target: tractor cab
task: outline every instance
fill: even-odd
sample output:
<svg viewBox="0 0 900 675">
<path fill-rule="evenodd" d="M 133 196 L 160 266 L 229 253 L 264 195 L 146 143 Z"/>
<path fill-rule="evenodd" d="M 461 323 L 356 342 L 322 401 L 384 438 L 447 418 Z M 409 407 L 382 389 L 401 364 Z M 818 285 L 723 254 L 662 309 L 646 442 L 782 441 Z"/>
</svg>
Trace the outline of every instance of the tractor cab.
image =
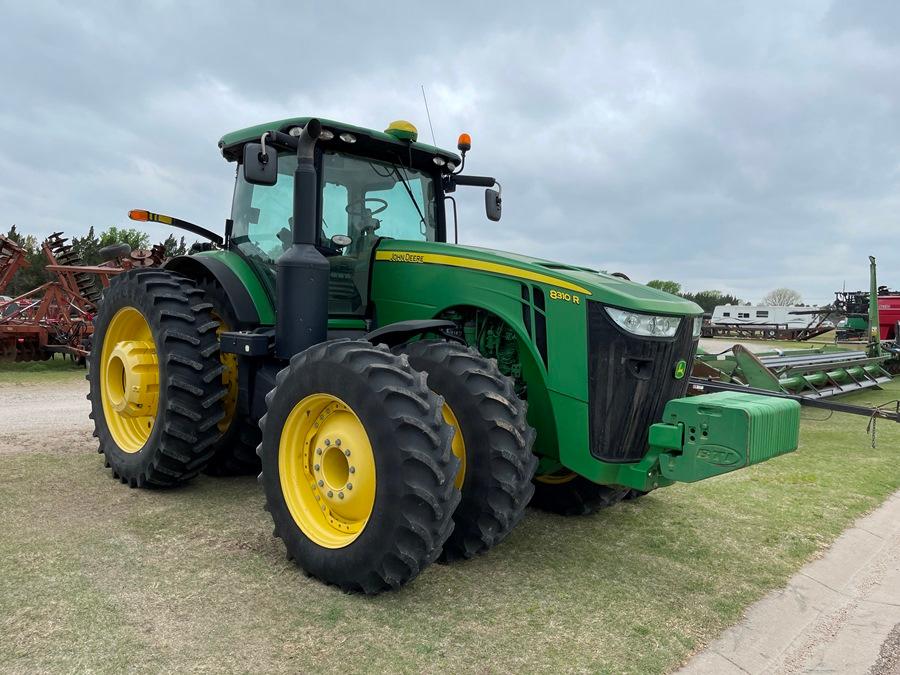
<svg viewBox="0 0 900 675">
<path fill-rule="evenodd" d="M 329 263 L 328 303 L 330 316 L 365 315 L 368 302 L 368 286 L 373 250 L 381 238 L 426 242 L 447 241 L 443 204 L 444 183 L 461 161 L 457 155 L 416 142 L 416 129 L 407 122 L 395 122 L 383 133 L 323 120 L 314 158 L 318 178 L 316 247 Z M 224 156 L 239 163 L 232 208 L 232 246 L 252 264 L 274 298 L 275 294 L 275 262 L 292 244 L 294 201 L 294 175 L 298 162 L 295 149 L 280 147 L 278 138 L 307 123 L 306 117 L 270 123 L 230 134 L 220 142 Z M 261 183 L 248 164 L 276 155 L 275 170 L 266 165 L 271 177 Z M 282 132 L 273 136 L 272 129 Z"/>
</svg>

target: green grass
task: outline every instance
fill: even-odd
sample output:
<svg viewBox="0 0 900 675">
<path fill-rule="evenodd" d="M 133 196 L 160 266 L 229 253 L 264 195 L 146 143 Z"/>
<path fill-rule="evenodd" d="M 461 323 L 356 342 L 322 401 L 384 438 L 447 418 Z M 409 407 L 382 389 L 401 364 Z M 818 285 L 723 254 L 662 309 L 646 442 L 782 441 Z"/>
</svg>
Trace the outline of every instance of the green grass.
<svg viewBox="0 0 900 675">
<path fill-rule="evenodd" d="M 867 418 L 809 412 L 804 414 L 801 451 L 745 470 L 693 485 L 674 486 L 587 518 L 564 518 L 532 511 L 506 542 L 488 554 L 468 562 L 432 566 L 403 591 L 370 598 L 346 595 L 307 577 L 285 559 L 280 541 L 274 539 L 255 479 L 202 479 L 174 491 L 131 490 L 111 480 L 92 446 L 71 454 L 0 454 L 0 669 L 8 671 L 150 671 L 501 672 L 560 671 L 652 673 L 669 671 L 735 621 L 749 604 L 778 587 L 860 515 L 874 508 L 900 486 L 897 455 L 900 427 L 883 421 L 879 426 L 879 446 L 873 450 L 865 433 Z M 861 392 L 847 400 L 865 404 L 900 398 L 900 382 L 885 390 Z"/>
<path fill-rule="evenodd" d="M 74 379 L 85 377 L 86 369 L 82 366 L 78 366 L 71 360 L 58 355 L 46 361 L 16 362 L 0 361 L 0 385 L 7 384 L 19 384 Z"/>
</svg>

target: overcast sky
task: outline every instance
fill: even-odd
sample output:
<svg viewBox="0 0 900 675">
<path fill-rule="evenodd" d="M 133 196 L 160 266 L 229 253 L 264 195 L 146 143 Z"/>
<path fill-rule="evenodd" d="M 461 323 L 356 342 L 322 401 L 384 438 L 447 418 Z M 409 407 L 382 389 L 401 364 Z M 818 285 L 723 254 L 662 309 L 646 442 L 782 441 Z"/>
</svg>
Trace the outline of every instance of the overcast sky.
<svg viewBox="0 0 900 675">
<path fill-rule="evenodd" d="M 225 2 L 61 3 L 0 0 L 0 230 L 14 223 L 35 235 L 128 225 L 127 210 L 143 206 L 219 230 L 229 211 L 234 168 L 222 159 L 215 144 L 224 132 L 285 116 L 315 115 L 380 129 L 399 117 L 416 123 L 423 141 L 430 138 L 419 86 L 426 87 L 438 144 L 452 148 L 460 130 L 473 135 L 469 170 L 498 176 L 503 186 L 504 216 L 499 224 L 485 220 L 481 190 L 462 191 L 461 241 L 628 273 L 635 280 L 675 279 L 691 290 L 715 288 L 755 301 L 775 286 L 794 287 L 810 302 L 826 302 L 840 286 L 867 287 L 867 254 L 879 256 L 882 283 L 900 286 L 900 2 L 697 2 L 545 3 L 442 3 L 453 10 L 440 12 L 428 3 Z"/>
</svg>

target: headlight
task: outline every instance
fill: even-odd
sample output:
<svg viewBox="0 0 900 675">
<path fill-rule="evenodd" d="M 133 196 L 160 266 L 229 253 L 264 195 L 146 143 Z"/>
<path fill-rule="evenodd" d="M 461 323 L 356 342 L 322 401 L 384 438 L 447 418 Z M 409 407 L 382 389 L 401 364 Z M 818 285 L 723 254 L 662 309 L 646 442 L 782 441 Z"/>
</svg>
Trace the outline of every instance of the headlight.
<svg viewBox="0 0 900 675">
<path fill-rule="evenodd" d="M 680 317 L 650 315 L 628 311 L 610 307 L 605 307 L 606 311 L 616 324 L 632 334 L 643 336 L 658 337 L 673 337 L 676 333 L 681 321 Z"/>
<path fill-rule="evenodd" d="M 703 320 L 703 316 L 698 316 L 693 319 L 693 339 L 700 337 L 702 330 Z"/>
</svg>

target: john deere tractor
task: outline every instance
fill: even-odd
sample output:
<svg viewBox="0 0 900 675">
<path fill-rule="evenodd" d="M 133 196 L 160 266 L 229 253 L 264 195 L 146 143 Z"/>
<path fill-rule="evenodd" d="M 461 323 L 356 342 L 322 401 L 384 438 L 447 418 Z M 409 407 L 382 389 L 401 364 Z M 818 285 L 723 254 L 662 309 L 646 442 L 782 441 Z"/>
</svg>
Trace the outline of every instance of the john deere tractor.
<svg viewBox="0 0 900 675">
<path fill-rule="evenodd" d="M 793 401 L 729 392 L 684 398 L 701 327 L 701 307 L 680 298 L 596 270 L 453 243 L 457 216 L 452 194 L 462 186 L 484 186 L 488 219 L 500 219 L 500 190 L 495 178 L 462 174 L 470 139 L 461 135 L 458 154 L 420 143 L 413 125 L 398 121 L 382 132 L 306 117 L 276 121 L 228 134 L 218 144 L 226 160 L 237 163 L 233 206 L 222 235 L 166 215 L 133 210 L 132 218 L 182 227 L 210 240 L 190 255 L 170 259 L 162 269 L 136 269 L 117 277 L 104 294 L 95 326 L 89 376 L 94 431 L 112 474 L 132 487 L 164 488 L 181 484 L 204 471 L 215 474 L 258 472 L 268 509 L 289 556 L 310 574 L 346 590 L 374 593 L 404 585 L 432 561 L 468 558 L 499 544 L 522 518 L 528 504 L 561 514 L 584 514 L 680 481 L 691 482 L 731 471 L 796 449 L 800 407 Z"/>
</svg>

